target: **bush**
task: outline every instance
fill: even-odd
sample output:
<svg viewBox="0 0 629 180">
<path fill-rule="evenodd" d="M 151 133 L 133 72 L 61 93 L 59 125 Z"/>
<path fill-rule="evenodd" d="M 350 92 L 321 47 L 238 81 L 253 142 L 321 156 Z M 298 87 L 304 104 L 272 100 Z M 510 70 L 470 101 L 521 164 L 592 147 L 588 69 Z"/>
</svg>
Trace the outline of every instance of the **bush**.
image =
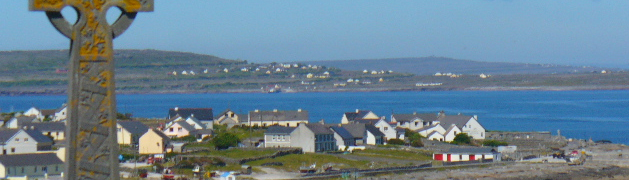
<svg viewBox="0 0 629 180">
<path fill-rule="evenodd" d="M 387 143 L 393 145 L 403 145 L 405 144 L 404 140 L 398 139 L 389 139 Z"/>
<path fill-rule="evenodd" d="M 412 141 L 410 145 L 413 147 L 422 147 L 424 146 L 422 142 L 421 143 L 421 139 L 417 139 L 419 140 Z"/>
<path fill-rule="evenodd" d="M 186 136 L 178 138 L 171 138 L 172 141 L 179 141 L 192 142 L 196 142 L 196 140 L 197 140 L 195 136 L 189 135 L 187 136 Z"/>
<path fill-rule="evenodd" d="M 238 137 L 234 134 L 225 132 L 226 133 L 220 133 L 215 137 L 212 139 L 212 143 L 214 144 L 217 149 L 226 149 L 230 147 L 236 147 L 240 141 Z"/>
<path fill-rule="evenodd" d="M 451 143 L 453 144 L 462 145 L 467 145 L 471 144 L 472 138 L 465 133 L 460 133 L 458 134 L 457 134 Z"/>
<path fill-rule="evenodd" d="M 484 146 L 490 146 L 494 147 L 501 146 L 506 146 L 509 144 L 506 142 L 495 140 L 484 140 L 483 143 Z"/>
</svg>

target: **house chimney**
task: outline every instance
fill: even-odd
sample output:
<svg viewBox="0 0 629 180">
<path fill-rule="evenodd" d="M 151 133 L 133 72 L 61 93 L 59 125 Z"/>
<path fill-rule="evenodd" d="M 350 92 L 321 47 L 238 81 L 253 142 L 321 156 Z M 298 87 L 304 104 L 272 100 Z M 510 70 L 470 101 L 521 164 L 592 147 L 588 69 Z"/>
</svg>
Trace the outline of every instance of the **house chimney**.
<svg viewBox="0 0 629 180">
<path fill-rule="evenodd" d="M 325 124 L 325 120 L 323 119 L 322 119 L 318 122 L 323 125 Z"/>
<path fill-rule="evenodd" d="M 473 118 L 478 121 L 478 116 L 476 115 L 474 115 Z"/>
</svg>

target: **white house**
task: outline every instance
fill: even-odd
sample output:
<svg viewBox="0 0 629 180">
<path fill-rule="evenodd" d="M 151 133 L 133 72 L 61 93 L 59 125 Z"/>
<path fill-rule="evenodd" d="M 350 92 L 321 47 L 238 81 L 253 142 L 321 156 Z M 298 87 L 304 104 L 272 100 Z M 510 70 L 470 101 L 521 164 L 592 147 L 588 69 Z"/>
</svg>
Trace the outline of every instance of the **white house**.
<svg viewBox="0 0 629 180">
<path fill-rule="evenodd" d="M 456 135 L 462 132 L 461 131 L 456 125 L 452 124 L 446 131 L 443 135 L 444 136 L 444 140 L 445 142 L 449 142 L 453 141 Z"/>
<path fill-rule="evenodd" d="M 261 111 L 256 109 L 256 110 L 249 112 L 249 126 L 253 126 L 266 127 L 274 125 L 277 125 L 289 127 L 297 127 L 301 123 L 309 123 L 309 115 L 308 111 L 303 110 L 299 109 L 295 111 L 280 111 L 276 109 L 269 111 Z"/>
<path fill-rule="evenodd" d="M 41 122 L 38 118 L 37 120 L 37 116 L 21 116 L 17 117 L 14 117 L 10 119 L 5 123 L 5 127 L 11 129 L 16 129 L 20 128 L 26 123 L 32 123 Z"/>
<path fill-rule="evenodd" d="M 459 132 L 461 132 L 465 133 L 470 136 L 474 139 L 485 139 L 485 129 L 478 121 L 478 120 L 477 116 L 455 115 L 444 115 L 439 118 L 440 123 L 441 123 L 444 128 L 447 127 L 451 126 L 453 124 L 457 126 L 459 130 Z"/>
<path fill-rule="evenodd" d="M 6 129 L 0 131 L 0 139 L 4 145 L 2 147 L 2 155 L 13 154 L 22 154 L 35 153 L 39 151 L 47 151 L 52 150 L 52 145 L 53 141 L 48 137 L 44 136 L 40 131 L 32 129 Z"/>
<path fill-rule="evenodd" d="M 373 125 L 377 128 L 383 133 L 385 137 L 384 140 L 385 142 L 389 140 L 390 139 L 394 139 L 398 138 L 396 128 L 384 119 L 380 119 Z"/>
<path fill-rule="evenodd" d="M 490 148 L 450 148 L 447 152 L 441 153 L 433 153 L 433 160 L 437 161 L 450 162 L 478 161 L 501 161 L 500 157 L 500 153 L 496 152 L 494 149 Z"/>
<path fill-rule="evenodd" d="M 429 134 L 433 132 L 437 132 L 441 134 L 442 135 L 446 133 L 446 129 L 441 126 L 441 124 L 435 124 L 437 125 L 427 126 L 426 126 L 420 129 L 416 130 L 419 134 L 425 137 L 428 137 Z"/>
<path fill-rule="evenodd" d="M 274 147 L 291 147 L 291 136 L 290 136 L 292 132 L 295 128 L 293 127 L 275 126 L 271 126 L 265 131 L 264 136 L 264 146 L 265 148 Z"/>
<path fill-rule="evenodd" d="M 53 120 L 54 121 L 63 121 L 67 119 L 67 107 L 65 103 L 63 106 L 62 104 L 62 107 L 56 110 L 55 113 Z"/>
<path fill-rule="evenodd" d="M 381 118 L 371 111 L 367 110 L 362 110 L 356 109 L 356 111 L 354 112 L 348 112 L 344 113 L 341 122 L 341 124 L 348 124 L 353 121 L 360 120 L 374 120 L 374 122 L 380 119 L 382 119 Z"/>
<path fill-rule="evenodd" d="M 43 135 L 52 137 L 55 140 L 64 140 L 65 138 L 65 133 L 66 127 L 64 122 L 40 122 L 38 123 L 26 123 L 22 124 L 22 128 L 27 127 L 27 128 L 39 130 Z"/>
<path fill-rule="evenodd" d="M 33 116 L 37 118 L 39 120 L 43 120 L 44 118 L 44 117 L 40 109 L 35 107 L 31 107 L 31 108 L 24 112 L 23 115 L 26 116 Z"/>
<path fill-rule="evenodd" d="M 176 122 L 169 126 L 165 128 L 162 132 L 169 137 L 182 137 L 187 136 L 192 134 L 190 133 L 196 130 L 193 126 L 192 126 L 184 121 L 176 121 Z"/>
<path fill-rule="evenodd" d="M 310 124 L 300 123 L 290 134 L 290 143 L 291 147 L 301 147 L 303 152 L 318 152 L 333 151 L 337 150 L 336 142 L 334 136 L 334 132 L 327 127 L 323 125 L 319 124 Z"/>
<path fill-rule="evenodd" d="M 417 130 L 422 128 L 426 126 L 430 126 L 438 123 L 434 121 L 436 121 L 438 117 L 438 114 L 430 113 L 421 113 L 419 114 L 415 112 L 411 114 L 395 114 L 391 115 L 391 122 L 397 123 L 397 126 L 400 127 L 406 128 L 412 130 Z"/>
<path fill-rule="evenodd" d="M 39 153 L 37 154 L 26 154 L 4 155 L 0 155 L 0 179 L 48 179 L 44 177 L 47 175 L 52 176 L 58 176 L 64 173 L 64 164 L 62 160 L 54 153 Z"/>
</svg>

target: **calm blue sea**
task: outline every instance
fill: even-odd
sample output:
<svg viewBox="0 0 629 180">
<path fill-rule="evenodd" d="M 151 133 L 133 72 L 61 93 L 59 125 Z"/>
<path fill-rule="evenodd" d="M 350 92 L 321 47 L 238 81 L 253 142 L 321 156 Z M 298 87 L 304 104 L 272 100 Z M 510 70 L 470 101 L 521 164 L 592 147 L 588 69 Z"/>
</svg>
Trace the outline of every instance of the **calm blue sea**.
<svg viewBox="0 0 629 180">
<path fill-rule="evenodd" d="M 601 140 L 606 139 L 618 143 L 629 144 L 629 90 L 617 91 L 450 91 L 428 92 L 351 92 L 329 93 L 288 93 L 266 94 L 259 93 L 243 94 L 165 94 L 143 95 L 117 95 L 119 112 L 133 113 L 134 117 L 165 118 L 170 107 L 213 107 L 215 115 L 228 108 L 243 114 L 255 109 L 266 110 L 295 110 L 300 108 L 309 111 L 312 123 L 323 119 L 330 123 L 339 123 L 343 113 L 363 109 L 371 110 L 380 116 L 386 116 L 389 120 L 392 113 L 436 113 L 443 110 L 448 114 L 478 115 L 479 120 L 487 130 L 518 131 L 551 131 L 554 135 L 559 128 L 562 134 L 570 138 Z M 66 101 L 66 96 L 0 96 L 0 112 L 24 111 L 33 106 L 45 109 L 57 108 Z"/>
</svg>

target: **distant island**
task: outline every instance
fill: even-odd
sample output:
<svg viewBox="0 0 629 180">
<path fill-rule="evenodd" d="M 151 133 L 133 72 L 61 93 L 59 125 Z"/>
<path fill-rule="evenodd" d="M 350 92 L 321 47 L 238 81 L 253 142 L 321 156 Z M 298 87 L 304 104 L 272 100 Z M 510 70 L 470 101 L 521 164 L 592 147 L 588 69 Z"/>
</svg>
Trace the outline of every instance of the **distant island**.
<svg viewBox="0 0 629 180">
<path fill-rule="evenodd" d="M 629 89 L 629 73 L 621 69 L 610 69 L 591 67 L 580 67 L 546 64 L 538 64 L 483 62 L 437 57 L 331 61 L 253 63 L 246 60 L 234 60 L 208 55 L 180 52 L 152 50 L 117 50 L 115 55 L 116 63 L 116 80 L 117 92 L 122 94 L 147 93 L 257 93 L 280 92 L 284 93 L 301 92 L 344 92 L 367 91 L 429 91 L 474 90 L 502 91 L 507 90 L 596 90 Z M 65 94 L 67 87 L 67 76 L 68 50 L 46 50 L 44 51 L 0 51 L 0 95 L 57 94 Z"/>
</svg>

